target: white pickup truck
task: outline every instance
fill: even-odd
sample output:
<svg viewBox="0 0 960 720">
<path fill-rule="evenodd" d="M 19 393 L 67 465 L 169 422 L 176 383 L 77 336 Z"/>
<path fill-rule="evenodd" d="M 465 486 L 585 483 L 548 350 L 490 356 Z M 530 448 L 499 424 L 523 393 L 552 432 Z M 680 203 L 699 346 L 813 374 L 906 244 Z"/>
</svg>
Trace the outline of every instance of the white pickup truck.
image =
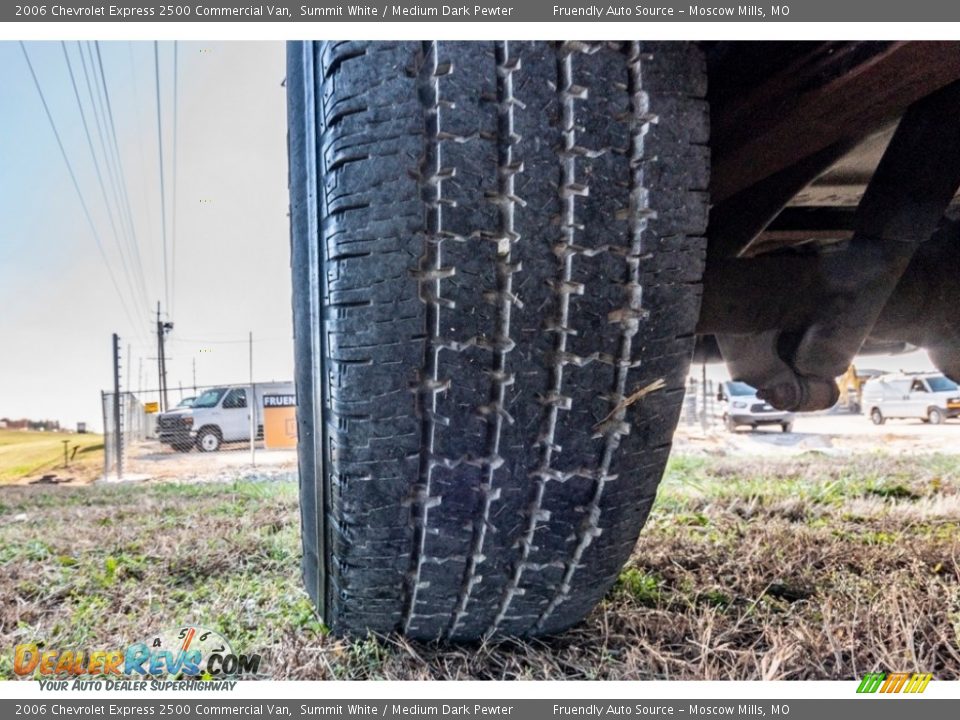
<svg viewBox="0 0 960 720">
<path fill-rule="evenodd" d="M 202 452 L 218 451 L 223 443 L 249 441 L 251 424 L 250 397 L 254 397 L 253 408 L 257 437 L 261 437 L 263 430 L 263 395 L 294 395 L 293 382 L 256 383 L 251 393 L 251 385 L 235 385 L 210 388 L 198 395 L 190 407 L 179 407 L 158 416 L 157 433 L 161 442 L 181 452 L 188 452 L 195 447 Z"/>
</svg>

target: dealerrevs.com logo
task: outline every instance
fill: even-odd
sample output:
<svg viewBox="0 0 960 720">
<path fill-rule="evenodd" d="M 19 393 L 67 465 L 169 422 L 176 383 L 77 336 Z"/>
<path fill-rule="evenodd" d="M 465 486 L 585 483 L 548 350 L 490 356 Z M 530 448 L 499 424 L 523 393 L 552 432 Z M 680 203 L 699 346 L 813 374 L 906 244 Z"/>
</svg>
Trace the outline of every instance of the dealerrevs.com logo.
<svg viewBox="0 0 960 720">
<path fill-rule="evenodd" d="M 923 693 L 932 678 L 932 673 L 886 673 L 878 672 L 865 675 L 857 689 L 856 693 L 883 693 L 887 694 L 900 693 L 916 694 Z"/>
<path fill-rule="evenodd" d="M 237 654 L 223 636 L 215 631 L 195 626 L 185 626 L 163 632 L 125 647 L 110 649 L 75 650 L 42 647 L 38 642 L 16 645 L 14 657 L 14 672 L 20 677 L 33 677 L 42 681 L 99 678 L 109 681 L 114 678 L 144 679 L 151 678 L 184 678 L 208 680 L 231 680 L 243 677 L 255 677 L 260 670 L 261 656 L 257 654 Z M 115 689 L 141 689 L 139 682 L 134 688 L 117 683 Z M 58 682 L 54 689 L 64 689 L 65 682 Z M 85 688 L 84 684 L 75 684 L 71 687 Z"/>
</svg>

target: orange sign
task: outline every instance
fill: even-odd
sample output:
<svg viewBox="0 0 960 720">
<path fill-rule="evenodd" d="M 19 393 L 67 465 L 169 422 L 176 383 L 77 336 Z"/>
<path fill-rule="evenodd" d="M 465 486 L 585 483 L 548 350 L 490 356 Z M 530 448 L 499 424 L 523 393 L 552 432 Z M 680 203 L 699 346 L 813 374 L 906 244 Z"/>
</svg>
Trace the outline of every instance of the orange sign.
<svg viewBox="0 0 960 720">
<path fill-rule="evenodd" d="M 295 395 L 282 394 L 284 395 L 263 395 L 264 441 L 265 447 L 269 449 L 295 448 L 297 444 L 296 409 Z"/>
</svg>

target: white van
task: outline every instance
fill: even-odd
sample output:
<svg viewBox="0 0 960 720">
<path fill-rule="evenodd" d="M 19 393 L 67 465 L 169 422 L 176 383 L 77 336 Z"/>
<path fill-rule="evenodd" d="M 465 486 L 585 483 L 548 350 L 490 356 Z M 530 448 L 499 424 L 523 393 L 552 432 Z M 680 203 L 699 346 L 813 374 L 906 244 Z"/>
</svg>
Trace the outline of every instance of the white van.
<svg viewBox="0 0 960 720">
<path fill-rule="evenodd" d="M 910 374 L 899 373 L 884 375 L 868 381 L 863 388 L 863 406 L 868 412 L 874 424 L 881 425 L 889 418 L 916 418 L 932 424 L 940 424 L 949 418 L 960 417 L 960 389 L 957 384 L 939 373 Z"/>
<path fill-rule="evenodd" d="M 722 419 L 728 431 L 735 432 L 739 425 L 747 425 L 754 429 L 766 425 L 779 425 L 784 433 L 792 432 L 795 417 L 793 413 L 778 410 L 757 396 L 757 390 L 745 382 L 735 381 L 728 381 L 720 384 L 717 398 L 722 404 Z"/>
<path fill-rule="evenodd" d="M 179 407 L 160 415 L 158 419 L 158 436 L 161 442 L 181 452 L 188 452 L 194 447 L 203 452 L 217 451 L 223 443 L 249 441 L 251 423 L 250 396 L 254 396 L 253 409 L 255 413 L 254 424 L 257 429 L 257 438 L 263 434 L 263 395 L 293 395 L 295 391 L 293 382 L 255 383 L 253 393 L 250 385 L 224 386 L 207 389 L 195 398 L 190 407 Z"/>
</svg>

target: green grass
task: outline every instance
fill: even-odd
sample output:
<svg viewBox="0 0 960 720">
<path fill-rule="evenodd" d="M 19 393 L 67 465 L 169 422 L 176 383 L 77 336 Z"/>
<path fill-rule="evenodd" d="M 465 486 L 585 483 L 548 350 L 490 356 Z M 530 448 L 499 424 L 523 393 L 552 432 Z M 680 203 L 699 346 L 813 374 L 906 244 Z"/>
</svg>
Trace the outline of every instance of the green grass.
<svg viewBox="0 0 960 720">
<path fill-rule="evenodd" d="M 554 638 L 529 641 L 491 640 L 464 648 L 411 643 L 399 637 L 333 638 L 316 615 L 301 585 L 298 492 L 293 482 L 174 483 L 0 488 L 0 678 L 12 678 L 12 653 L 18 643 L 44 641 L 49 648 L 120 647 L 181 624 L 197 624 L 221 632 L 238 651 L 262 653 L 265 671 L 275 679 L 638 679 L 847 679 L 874 669 L 930 671 L 939 679 L 960 678 L 960 457 L 899 458 L 866 456 L 841 460 L 814 457 L 757 461 L 673 458 L 652 513 L 635 552 L 606 597 L 584 623 Z"/>
<path fill-rule="evenodd" d="M 14 482 L 28 476 L 38 475 L 44 472 L 55 472 L 62 476 L 80 475 L 85 479 L 102 470 L 103 458 L 103 439 L 101 435 L 8 430 L 0 430 L 0 484 Z M 68 451 L 72 454 L 75 447 L 79 448 L 68 469 L 63 469 L 63 440 L 68 440 Z"/>
</svg>

